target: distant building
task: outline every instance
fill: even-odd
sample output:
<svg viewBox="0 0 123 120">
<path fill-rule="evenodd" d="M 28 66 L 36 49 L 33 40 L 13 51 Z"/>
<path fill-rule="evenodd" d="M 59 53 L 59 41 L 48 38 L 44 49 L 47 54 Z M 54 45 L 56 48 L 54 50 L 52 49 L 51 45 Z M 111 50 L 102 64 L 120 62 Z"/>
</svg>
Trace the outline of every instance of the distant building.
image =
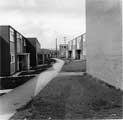
<svg viewBox="0 0 123 120">
<path fill-rule="evenodd" d="M 61 58 L 65 58 L 69 55 L 67 53 L 68 49 L 68 45 L 66 44 L 60 44 L 59 47 L 59 57 Z"/>
<path fill-rule="evenodd" d="M 38 65 L 39 60 L 38 59 L 38 55 L 40 52 L 41 45 L 40 44 L 38 40 L 36 39 L 38 38 L 27 38 L 27 44 L 26 48 L 28 53 L 30 53 L 30 60 L 31 58 L 30 62 L 30 66 L 34 67 L 34 66 Z"/>
<path fill-rule="evenodd" d="M 68 42 L 68 58 L 77 59 L 85 59 L 86 53 L 86 45 L 85 34 L 83 34 L 79 36 L 72 40 Z"/>
<path fill-rule="evenodd" d="M 123 43 L 122 36 L 122 0 L 86 0 L 86 27 L 87 51 L 87 72 L 95 77 L 99 78 L 99 79 L 104 81 L 107 83 L 123 90 L 123 73 L 122 69 L 123 65 L 122 57 L 123 59 L 122 47 Z"/>
<path fill-rule="evenodd" d="M 55 52 L 57 51 L 53 49 L 50 50 L 51 56 L 51 58 L 56 58 L 57 56 L 58 53 L 59 55 L 59 51 Z"/>
<path fill-rule="evenodd" d="M 38 54 L 38 64 L 44 64 L 48 62 L 50 58 L 54 57 L 51 55 L 53 54 L 51 50 L 47 49 L 42 49 L 44 48 L 40 49 L 40 52 Z"/>
</svg>

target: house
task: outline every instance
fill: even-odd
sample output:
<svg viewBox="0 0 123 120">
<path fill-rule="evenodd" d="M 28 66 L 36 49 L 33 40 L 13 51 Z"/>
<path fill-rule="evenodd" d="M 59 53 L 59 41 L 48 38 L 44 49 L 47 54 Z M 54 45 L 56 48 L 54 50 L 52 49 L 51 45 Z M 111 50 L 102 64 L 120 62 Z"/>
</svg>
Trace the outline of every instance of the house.
<svg viewBox="0 0 123 120">
<path fill-rule="evenodd" d="M 41 45 L 40 44 L 38 40 L 36 39 L 38 38 L 27 38 L 27 42 L 26 49 L 27 53 L 30 53 L 30 66 L 33 67 L 37 66 L 39 64 L 39 60 L 38 55 L 40 52 Z"/>
<path fill-rule="evenodd" d="M 86 53 L 86 45 L 85 34 L 81 34 L 83 35 L 78 36 L 72 40 L 68 42 L 68 58 L 76 59 L 80 60 L 78 59 L 85 59 Z"/>
<path fill-rule="evenodd" d="M 39 60 L 38 55 L 40 52 L 40 47 L 41 47 L 39 42 L 38 42 L 37 38 L 27 38 L 25 37 L 20 33 L 12 27 L 10 26 L 0 26 L 0 76 L 9 76 L 19 71 L 26 70 L 36 66 L 39 64 Z"/>
<path fill-rule="evenodd" d="M 51 57 L 52 59 L 52 51 L 51 50 L 42 48 L 41 50 L 40 48 L 40 52 L 38 54 L 39 64 L 44 64 L 48 62 Z"/>
<path fill-rule="evenodd" d="M 87 51 L 87 72 L 92 75 L 109 84 L 116 87 L 116 88 L 121 89 L 123 90 L 123 79 L 122 74 L 123 76 L 122 65 L 123 65 L 122 58 L 122 47 L 123 43 L 122 36 L 122 0 L 86 0 L 86 27 Z"/>
<path fill-rule="evenodd" d="M 66 44 L 60 44 L 59 47 L 59 57 L 62 58 L 66 58 L 68 56 L 67 53 L 68 49 L 68 45 Z"/>
<path fill-rule="evenodd" d="M 16 72 L 19 71 L 26 69 L 29 69 L 30 67 L 30 53 L 27 53 L 26 48 L 26 41 L 27 39 L 21 34 L 13 28 L 10 26 L 0 26 L 0 76 L 7 76 L 11 75 Z"/>
<path fill-rule="evenodd" d="M 72 41 L 68 41 L 68 58 L 72 58 L 72 42 L 74 41 L 70 40 Z"/>
</svg>

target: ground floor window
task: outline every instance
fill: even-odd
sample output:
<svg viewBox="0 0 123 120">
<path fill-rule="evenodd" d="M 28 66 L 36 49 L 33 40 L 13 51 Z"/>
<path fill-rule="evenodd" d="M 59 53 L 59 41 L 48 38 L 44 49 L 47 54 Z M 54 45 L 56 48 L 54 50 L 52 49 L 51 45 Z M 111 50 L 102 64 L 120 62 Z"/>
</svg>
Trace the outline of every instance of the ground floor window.
<svg viewBox="0 0 123 120">
<path fill-rule="evenodd" d="M 11 55 L 11 63 L 15 63 L 15 56 L 12 52 Z"/>
</svg>

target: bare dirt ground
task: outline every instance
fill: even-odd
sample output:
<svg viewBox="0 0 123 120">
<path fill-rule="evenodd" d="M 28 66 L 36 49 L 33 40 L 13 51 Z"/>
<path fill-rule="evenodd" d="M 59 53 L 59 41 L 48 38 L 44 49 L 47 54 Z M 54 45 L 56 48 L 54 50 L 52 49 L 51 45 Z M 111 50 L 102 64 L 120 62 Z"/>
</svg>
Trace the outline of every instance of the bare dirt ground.
<svg viewBox="0 0 123 120">
<path fill-rule="evenodd" d="M 18 109 L 16 114 L 10 119 L 13 120 L 22 120 L 20 119 L 31 120 L 56 119 L 74 119 L 72 120 L 79 119 L 123 119 L 122 112 L 122 99 L 123 93 L 119 90 L 117 90 L 112 87 L 108 86 L 102 82 L 94 78 L 89 75 L 78 75 L 74 76 L 70 75 L 65 76 L 63 75 L 64 76 L 59 76 L 52 80 L 42 91 L 25 106 L 22 108 Z M 65 64 L 62 70 L 62 72 L 65 66 L 66 68 L 66 65 Z"/>
</svg>

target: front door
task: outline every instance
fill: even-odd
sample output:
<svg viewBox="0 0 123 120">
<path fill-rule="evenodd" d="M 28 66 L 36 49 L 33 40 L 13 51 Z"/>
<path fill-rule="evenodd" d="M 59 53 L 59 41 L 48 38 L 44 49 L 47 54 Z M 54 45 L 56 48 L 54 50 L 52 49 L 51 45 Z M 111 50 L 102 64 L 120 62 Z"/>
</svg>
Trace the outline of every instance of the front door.
<svg viewBox="0 0 123 120">
<path fill-rule="evenodd" d="M 19 71 L 22 71 L 23 69 L 23 56 L 21 54 L 19 57 Z"/>
<path fill-rule="evenodd" d="M 17 63 L 18 65 L 18 71 L 20 71 L 25 70 L 30 68 L 30 58 L 29 54 L 25 55 L 18 55 Z"/>
</svg>

